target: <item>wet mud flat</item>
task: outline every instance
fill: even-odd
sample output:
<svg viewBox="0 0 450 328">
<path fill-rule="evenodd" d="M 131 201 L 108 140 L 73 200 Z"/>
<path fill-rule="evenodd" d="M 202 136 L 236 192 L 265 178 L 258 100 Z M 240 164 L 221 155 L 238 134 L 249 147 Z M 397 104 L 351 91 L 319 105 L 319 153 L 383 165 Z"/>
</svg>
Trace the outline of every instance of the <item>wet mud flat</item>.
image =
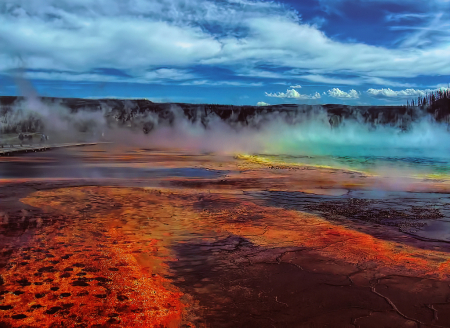
<svg viewBox="0 0 450 328">
<path fill-rule="evenodd" d="M 348 174 L 306 170 L 277 170 L 210 155 L 187 156 L 183 154 L 149 151 L 124 155 L 107 152 L 91 152 L 80 160 L 84 163 L 100 162 L 105 158 L 134 168 L 145 162 L 148 167 L 193 168 L 200 171 L 160 171 L 156 174 L 137 178 L 100 177 L 92 178 L 55 177 L 46 179 L 5 179 L 0 186 L 0 327 L 322 327 L 450 327 L 450 244 L 443 238 L 418 238 L 421 232 L 432 223 L 447 221 L 447 185 L 425 182 L 410 186 L 410 192 L 393 191 L 384 195 L 370 191 L 373 185 L 370 179 Z M 412 222 L 411 231 L 405 228 L 405 222 Z"/>
</svg>

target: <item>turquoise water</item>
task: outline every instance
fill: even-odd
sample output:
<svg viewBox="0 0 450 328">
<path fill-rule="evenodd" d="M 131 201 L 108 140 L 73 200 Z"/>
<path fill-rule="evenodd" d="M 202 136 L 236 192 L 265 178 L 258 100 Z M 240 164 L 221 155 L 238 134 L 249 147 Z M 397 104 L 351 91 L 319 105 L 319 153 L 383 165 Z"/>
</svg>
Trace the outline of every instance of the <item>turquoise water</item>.
<svg viewBox="0 0 450 328">
<path fill-rule="evenodd" d="M 407 131 L 391 126 L 378 126 L 374 127 L 367 124 L 351 121 L 346 122 L 337 128 L 331 128 L 327 122 L 315 119 L 290 127 L 284 126 L 273 133 L 267 133 L 268 138 L 263 151 L 258 154 L 259 159 L 265 162 L 288 163 L 330 167 L 367 172 L 375 174 L 386 172 L 402 175 L 433 175 L 442 177 L 450 176 L 450 128 L 448 124 L 439 123 L 427 118 L 413 123 Z"/>
<path fill-rule="evenodd" d="M 349 170 L 360 171 L 372 174 L 380 174 L 388 171 L 397 173 L 399 175 L 413 175 L 434 176 L 443 178 L 448 176 L 450 179 L 450 158 L 444 154 L 438 154 L 431 156 L 421 155 L 421 150 L 398 150 L 399 156 L 396 156 L 391 153 L 387 157 L 379 154 L 382 150 L 373 150 L 371 152 L 367 150 L 358 155 L 354 154 L 350 155 L 343 154 L 343 155 L 332 154 L 326 155 L 262 155 L 257 155 L 259 159 L 269 162 L 290 164 L 288 163 L 305 165 L 330 167 Z"/>
</svg>

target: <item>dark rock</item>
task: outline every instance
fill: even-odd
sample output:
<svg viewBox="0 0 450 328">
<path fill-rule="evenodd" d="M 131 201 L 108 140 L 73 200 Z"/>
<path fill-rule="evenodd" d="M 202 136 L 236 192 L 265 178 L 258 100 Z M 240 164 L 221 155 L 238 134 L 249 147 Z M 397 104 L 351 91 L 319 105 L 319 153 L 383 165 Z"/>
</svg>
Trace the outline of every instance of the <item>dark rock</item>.
<svg viewBox="0 0 450 328">
<path fill-rule="evenodd" d="M 99 271 L 99 269 L 92 267 L 86 267 L 82 269 L 82 271 L 94 273 Z"/>
<path fill-rule="evenodd" d="M 82 268 L 86 266 L 85 264 L 81 263 L 76 263 L 72 265 L 75 267 Z"/>
<path fill-rule="evenodd" d="M 53 266 L 46 266 L 48 267 L 43 267 L 38 270 L 38 272 L 44 273 L 45 272 L 47 273 L 51 273 L 56 271 Z"/>
<path fill-rule="evenodd" d="M 120 301 L 125 301 L 129 299 L 127 296 L 119 294 L 118 296 L 117 294 L 117 299 Z"/>
<path fill-rule="evenodd" d="M 54 314 L 63 309 L 61 308 L 63 307 L 59 307 L 55 306 L 56 307 L 52 307 L 46 311 L 44 312 L 47 314 Z"/>
<path fill-rule="evenodd" d="M 109 324 L 118 324 L 121 322 L 117 319 L 115 318 L 111 318 L 106 322 Z"/>
<path fill-rule="evenodd" d="M 10 310 L 14 307 L 13 306 L 9 305 L 0 305 L 0 310 L 7 311 L 5 310 Z"/>
<path fill-rule="evenodd" d="M 17 281 L 17 283 L 23 287 L 30 286 L 31 284 L 31 282 L 30 282 L 25 278 L 22 279 Z"/>
<path fill-rule="evenodd" d="M 11 318 L 15 320 L 18 320 L 27 318 L 27 316 L 23 314 L 16 314 L 18 315 L 13 315 Z"/>
<path fill-rule="evenodd" d="M 90 285 L 85 281 L 83 280 L 77 280 L 72 282 L 72 286 L 86 287 Z"/>
<path fill-rule="evenodd" d="M 84 296 L 90 295 L 89 294 L 89 292 L 85 291 L 83 291 L 81 292 L 76 294 L 76 296 L 81 296 L 79 297 Z"/>
<path fill-rule="evenodd" d="M 94 280 L 95 280 L 102 283 L 110 282 L 111 280 L 111 279 L 103 277 L 95 277 Z"/>
</svg>

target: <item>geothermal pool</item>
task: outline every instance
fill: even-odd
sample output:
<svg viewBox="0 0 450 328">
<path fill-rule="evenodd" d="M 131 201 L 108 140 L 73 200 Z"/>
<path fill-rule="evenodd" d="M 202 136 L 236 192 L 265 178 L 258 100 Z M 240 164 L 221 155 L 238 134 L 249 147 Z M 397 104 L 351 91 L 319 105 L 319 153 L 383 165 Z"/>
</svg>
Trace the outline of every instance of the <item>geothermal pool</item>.
<svg viewBox="0 0 450 328">
<path fill-rule="evenodd" d="M 367 155 L 299 155 L 301 156 L 289 155 L 255 154 L 252 159 L 261 162 L 274 165 L 281 164 L 293 166 L 301 166 L 324 167 L 340 169 L 384 176 L 389 175 L 417 177 L 426 177 L 440 179 L 448 179 L 450 176 L 450 158 L 444 154 L 433 156 L 425 155 L 420 157 L 420 151 L 412 153 L 413 150 L 408 149 L 409 154 L 403 154 L 405 149 L 399 149 L 400 156 L 385 156 L 381 155 L 382 150 L 378 149 L 366 150 Z"/>
<path fill-rule="evenodd" d="M 446 162 L 436 157 L 379 156 L 364 154 L 338 156 L 334 154 L 284 155 L 253 155 L 207 152 L 175 148 L 153 149 L 112 144 L 103 144 L 71 149 L 63 149 L 0 158 L 0 326 L 11 327 L 385 327 L 450 327 L 450 257 L 450 185 L 446 177 Z M 373 167 L 387 167 L 393 169 L 373 171 Z"/>
</svg>

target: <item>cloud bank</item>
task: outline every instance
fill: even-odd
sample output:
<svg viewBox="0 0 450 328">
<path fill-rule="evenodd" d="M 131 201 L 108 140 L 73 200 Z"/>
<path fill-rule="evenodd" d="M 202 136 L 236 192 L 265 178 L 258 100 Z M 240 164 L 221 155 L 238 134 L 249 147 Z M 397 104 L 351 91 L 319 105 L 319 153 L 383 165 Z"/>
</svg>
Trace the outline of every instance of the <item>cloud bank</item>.
<svg viewBox="0 0 450 328">
<path fill-rule="evenodd" d="M 403 90 L 395 91 L 389 88 L 378 89 L 374 89 L 372 88 L 367 90 L 367 93 L 371 96 L 378 98 L 397 98 L 410 99 L 412 98 L 423 97 L 430 93 L 437 91 L 437 89 L 427 89 L 423 90 L 415 89 L 407 89 Z"/>
<path fill-rule="evenodd" d="M 271 97 L 279 98 L 292 99 L 301 99 L 305 100 L 310 99 L 320 99 L 321 95 L 317 92 L 314 94 L 306 95 L 308 94 L 301 94 L 297 91 L 294 89 L 289 89 L 285 92 L 271 93 L 266 92 L 266 96 Z"/>
<path fill-rule="evenodd" d="M 348 92 L 341 91 L 339 88 L 333 88 L 327 92 L 330 97 L 344 99 L 355 99 L 359 98 L 359 93 L 355 90 L 353 89 Z"/>
<path fill-rule="evenodd" d="M 191 72 L 191 68 L 197 66 L 226 68 L 237 76 L 244 71 L 255 72 L 252 76 L 288 73 L 294 77 L 321 82 L 367 81 L 371 79 L 410 78 L 422 75 L 450 75 L 450 42 L 416 45 L 413 40 L 423 38 L 424 34 L 415 34 L 395 47 L 374 46 L 360 42 L 341 42 L 327 35 L 317 26 L 303 22 L 300 15 L 290 7 L 277 2 L 254 0 L 158 0 L 99 0 L 94 2 L 85 0 L 13 0 L 0 3 L 0 71 L 7 72 L 18 67 L 26 67 L 30 78 L 58 80 L 157 83 L 167 81 L 211 81 L 198 73 Z M 341 76 L 357 76 L 356 80 L 335 77 L 336 73 Z M 284 72 L 274 73 L 270 68 L 283 68 Z M 442 6 L 449 2 L 434 0 Z M 443 37 L 449 37 L 449 33 L 444 31 Z M 444 24 L 442 16 L 438 22 Z"/>
</svg>

